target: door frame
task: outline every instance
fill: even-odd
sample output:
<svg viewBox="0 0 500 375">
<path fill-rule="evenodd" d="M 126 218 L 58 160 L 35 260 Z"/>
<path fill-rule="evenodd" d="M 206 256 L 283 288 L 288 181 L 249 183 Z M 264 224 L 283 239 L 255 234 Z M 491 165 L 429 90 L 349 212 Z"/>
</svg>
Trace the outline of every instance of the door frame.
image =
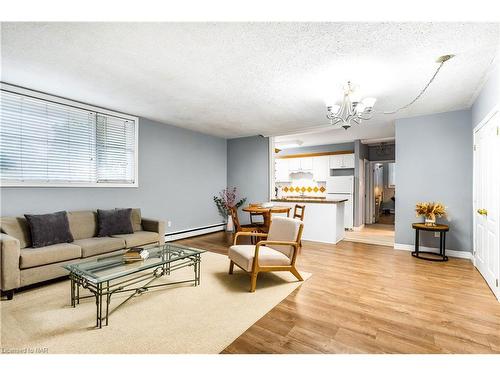
<svg viewBox="0 0 500 375">
<path fill-rule="evenodd" d="M 479 271 L 476 264 L 476 217 L 475 213 L 477 208 L 476 203 L 476 171 L 477 167 L 476 162 L 476 155 L 473 148 L 473 174 L 472 182 L 473 184 L 472 189 L 473 193 L 472 202 L 472 212 L 471 212 L 473 219 L 473 254 L 472 259 L 474 267 Z M 485 126 L 494 115 L 500 112 L 500 103 L 499 103 L 493 107 L 493 109 L 472 129 L 473 141 L 473 147 L 475 146 L 476 137 L 476 133 L 484 126 Z M 500 285 L 494 289 L 491 290 L 499 302 L 500 300 Z M 499 262 L 498 268 L 499 270 L 499 274 L 496 278 L 500 279 L 500 255 L 498 256 Z M 499 234 L 500 236 L 500 225 L 499 223 Z M 500 219 L 498 222 L 500 223 Z"/>
<path fill-rule="evenodd" d="M 365 175 L 366 185 L 365 192 L 366 196 L 365 205 L 365 220 L 366 224 L 374 224 L 375 222 L 374 218 L 375 204 L 375 198 L 373 189 L 374 177 L 374 165 L 380 163 L 396 163 L 397 160 L 391 159 L 389 160 L 382 160 L 368 161 L 369 175 L 367 179 L 366 168 L 365 169 Z M 396 217 L 396 206 L 394 211 L 395 219 Z M 365 158 L 365 162 L 367 161 Z"/>
</svg>

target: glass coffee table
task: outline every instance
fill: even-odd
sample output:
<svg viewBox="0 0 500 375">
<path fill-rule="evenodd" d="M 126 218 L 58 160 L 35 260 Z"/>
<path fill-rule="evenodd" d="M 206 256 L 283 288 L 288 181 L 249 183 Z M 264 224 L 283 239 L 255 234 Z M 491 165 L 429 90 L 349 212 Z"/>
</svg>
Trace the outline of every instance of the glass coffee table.
<svg viewBox="0 0 500 375">
<path fill-rule="evenodd" d="M 192 282 L 195 287 L 200 284 L 200 276 L 201 254 L 205 251 L 176 244 L 165 244 L 160 246 L 142 247 L 149 251 L 149 257 L 145 260 L 129 263 L 124 260 L 123 255 L 105 256 L 95 259 L 62 266 L 70 272 L 71 288 L 71 306 L 75 308 L 82 298 L 96 298 L 96 327 L 102 328 L 103 320 L 107 326 L 110 314 L 109 307 L 112 295 L 127 292 L 133 292 L 130 296 L 114 309 L 119 307 L 133 297 L 141 294 L 153 288 L 169 285 Z M 194 267 L 194 278 L 192 279 L 151 285 L 155 280 L 168 275 L 173 271 L 185 267 Z M 80 288 L 88 290 L 92 295 L 80 296 Z M 103 300 L 104 298 L 105 311 L 103 311 Z"/>
</svg>

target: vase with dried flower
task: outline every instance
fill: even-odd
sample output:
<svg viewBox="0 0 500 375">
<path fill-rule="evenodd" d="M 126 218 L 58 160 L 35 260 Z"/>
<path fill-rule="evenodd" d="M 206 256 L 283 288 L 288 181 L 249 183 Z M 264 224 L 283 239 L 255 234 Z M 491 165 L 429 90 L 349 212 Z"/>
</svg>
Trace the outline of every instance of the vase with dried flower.
<svg viewBox="0 0 500 375">
<path fill-rule="evenodd" d="M 425 225 L 430 226 L 436 226 L 436 217 L 446 217 L 446 207 L 442 203 L 436 202 L 420 202 L 416 204 L 415 212 L 417 217 L 422 216 L 425 218 Z"/>
<path fill-rule="evenodd" d="M 225 220 L 227 218 L 226 231 L 231 232 L 234 230 L 234 224 L 232 218 L 230 214 L 230 208 L 238 208 L 246 202 L 246 198 L 242 198 L 238 200 L 237 195 L 237 187 L 229 187 L 221 191 L 218 196 L 214 196 L 213 199 L 215 203 L 219 213 Z"/>
</svg>

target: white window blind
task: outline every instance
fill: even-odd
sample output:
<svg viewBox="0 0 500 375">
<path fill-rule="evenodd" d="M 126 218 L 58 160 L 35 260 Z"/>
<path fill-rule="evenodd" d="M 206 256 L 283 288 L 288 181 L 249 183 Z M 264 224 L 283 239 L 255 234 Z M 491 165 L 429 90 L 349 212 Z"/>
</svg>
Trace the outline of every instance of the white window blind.
<svg viewBox="0 0 500 375">
<path fill-rule="evenodd" d="M 2 184 L 7 185 L 33 186 L 42 185 L 88 185 L 92 186 L 107 185 L 130 185 L 136 183 L 136 137 L 137 125 L 135 120 L 121 117 L 42 99 L 2 90 L 0 98 L 0 171 Z"/>
</svg>

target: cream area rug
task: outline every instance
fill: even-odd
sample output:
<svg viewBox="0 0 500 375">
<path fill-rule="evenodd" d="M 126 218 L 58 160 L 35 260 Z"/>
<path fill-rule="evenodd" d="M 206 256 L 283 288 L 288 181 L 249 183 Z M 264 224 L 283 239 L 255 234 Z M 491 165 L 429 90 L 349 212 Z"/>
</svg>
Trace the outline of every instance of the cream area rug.
<svg viewBox="0 0 500 375">
<path fill-rule="evenodd" d="M 70 306 L 70 282 L 66 280 L 16 293 L 12 301 L 1 301 L 1 348 L 9 350 L 39 350 L 51 353 L 219 353 L 247 329 L 301 284 L 289 272 L 267 273 L 259 275 L 256 293 L 249 293 L 249 276 L 236 268 L 233 275 L 228 275 L 228 258 L 223 255 L 207 252 L 202 254 L 201 269 L 201 284 L 195 288 L 191 283 L 157 288 L 129 300 L 118 309 L 111 313 L 108 326 L 98 329 L 94 327 L 96 307 L 94 298 L 84 299 L 75 309 Z M 173 281 L 193 278 L 193 267 L 173 271 L 169 278 Z M 112 297 L 111 310 L 127 297 L 127 292 Z M 305 280 L 311 275 L 301 271 Z"/>
</svg>

